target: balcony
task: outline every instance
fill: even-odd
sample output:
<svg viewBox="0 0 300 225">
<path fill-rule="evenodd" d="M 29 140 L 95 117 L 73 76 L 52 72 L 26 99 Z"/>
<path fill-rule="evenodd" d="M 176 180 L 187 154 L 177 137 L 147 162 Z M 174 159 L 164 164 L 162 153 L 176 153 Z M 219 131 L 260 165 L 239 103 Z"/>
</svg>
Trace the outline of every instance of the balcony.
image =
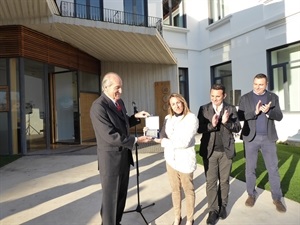
<svg viewBox="0 0 300 225">
<path fill-rule="evenodd" d="M 106 9 L 102 9 L 99 7 L 90 6 L 81 4 L 78 4 L 70 2 L 62 1 L 60 5 L 60 10 L 61 16 L 66 17 L 78 18 L 83 19 L 113 23 L 118 24 L 122 24 L 134 26 L 140 26 L 145 27 L 156 28 L 162 35 L 162 19 L 155 17 L 147 17 L 143 15 L 136 14 L 124 12 L 118 10 Z"/>
<path fill-rule="evenodd" d="M 0 26 L 21 25 L 48 36 L 69 44 L 103 62 L 119 62 L 175 65 L 178 62 L 159 31 L 162 31 L 161 18 L 147 17 L 123 12 L 115 10 L 106 10 L 95 7 L 80 6 L 64 2 L 57 6 L 55 0 L 40 0 L 36 1 L 14 0 L 0 0 Z M 125 24 L 124 26 L 119 24 Z"/>
</svg>

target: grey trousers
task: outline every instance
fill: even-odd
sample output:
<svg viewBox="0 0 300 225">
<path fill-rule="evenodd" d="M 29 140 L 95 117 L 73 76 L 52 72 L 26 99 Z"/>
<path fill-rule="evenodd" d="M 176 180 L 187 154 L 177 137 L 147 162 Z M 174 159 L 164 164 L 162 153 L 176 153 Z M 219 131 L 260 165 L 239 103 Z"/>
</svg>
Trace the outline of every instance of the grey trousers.
<svg viewBox="0 0 300 225">
<path fill-rule="evenodd" d="M 232 159 L 228 159 L 225 152 L 220 152 L 214 151 L 209 159 L 203 158 L 205 172 L 206 178 L 206 191 L 208 203 L 208 211 L 219 211 L 220 206 L 227 206 L 228 202 L 228 198 L 230 186 L 229 182 L 230 174 L 232 166 Z"/>
<path fill-rule="evenodd" d="M 281 200 L 282 194 L 280 183 L 280 178 L 278 170 L 278 161 L 276 143 L 268 139 L 267 135 L 256 135 L 256 137 L 250 142 L 245 141 L 244 143 L 246 156 L 246 183 L 248 195 L 254 196 L 256 193 L 255 189 L 256 185 L 256 171 L 258 155 L 258 151 L 260 150 L 262 154 L 266 168 L 268 172 L 269 181 L 271 189 L 271 192 L 273 200 Z"/>
</svg>

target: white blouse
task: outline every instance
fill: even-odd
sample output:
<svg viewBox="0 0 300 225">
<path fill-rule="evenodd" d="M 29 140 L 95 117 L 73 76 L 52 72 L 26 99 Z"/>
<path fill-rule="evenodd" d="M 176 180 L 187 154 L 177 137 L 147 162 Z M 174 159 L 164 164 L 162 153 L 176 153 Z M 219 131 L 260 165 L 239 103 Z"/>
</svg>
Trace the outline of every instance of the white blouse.
<svg viewBox="0 0 300 225">
<path fill-rule="evenodd" d="M 168 138 L 162 138 L 161 145 L 164 149 L 164 156 L 167 163 L 174 169 L 180 172 L 185 173 L 189 173 L 193 172 L 196 168 L 196 155 L 194 147 L 195 145 L 195 136 L 197 132 L 198 126 L 198 118 L 192 113 L 188 113 L 185 117 L 181 116 L 176 117 L 175 115 L 171 117 L 170 115 L 166 116 L 166 120 L 165 131 Z"/>
</svg>

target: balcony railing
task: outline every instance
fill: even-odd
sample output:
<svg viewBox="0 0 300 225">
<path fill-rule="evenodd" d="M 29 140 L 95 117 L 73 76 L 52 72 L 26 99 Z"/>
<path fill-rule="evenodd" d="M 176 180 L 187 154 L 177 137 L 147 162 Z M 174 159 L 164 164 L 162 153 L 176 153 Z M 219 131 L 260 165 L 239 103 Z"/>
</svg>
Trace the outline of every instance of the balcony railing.
<svg viewBox="0 0 300 225">
<path fill-rule="evenodd" d="M 102 9 L 99 7 L 90 6 L 81 4 L 77 4 L 72 2 L 61 1 L 60 8 L 61 16 L 68 17 L 85 19 L 97 21 L 110 22 L 108 23 L 123 24 L 135 26 L 152 27 L 156 28 L 162 35 L 162 19 L 155 17 L 147 17 L 143 15 L 129 13 L 117 10 L 107 9 Z"/>
</svg>

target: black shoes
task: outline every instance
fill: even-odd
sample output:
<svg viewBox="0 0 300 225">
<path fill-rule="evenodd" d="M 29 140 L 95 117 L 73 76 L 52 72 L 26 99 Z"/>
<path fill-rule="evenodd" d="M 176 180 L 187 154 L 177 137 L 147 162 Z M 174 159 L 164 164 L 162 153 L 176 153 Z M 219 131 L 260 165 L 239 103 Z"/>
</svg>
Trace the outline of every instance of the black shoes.
<svg viewBox="0 0 300 225">
<path fill-rule="evenodd" d="M 210 214 L 209 215 L 207 221 L 206 220 L 207 225 L 215 225 L 217 221 L 219 216 L 217 212 L 216 211 L 212 211 L 208 213 Z"/>
<path fill-rule="evenodd" d="M 226 219 L 227 215 L 226 207 L 225 206 L 221 206 L 220 208 L 219 215 L 220 219 Z"/>
</svg>

